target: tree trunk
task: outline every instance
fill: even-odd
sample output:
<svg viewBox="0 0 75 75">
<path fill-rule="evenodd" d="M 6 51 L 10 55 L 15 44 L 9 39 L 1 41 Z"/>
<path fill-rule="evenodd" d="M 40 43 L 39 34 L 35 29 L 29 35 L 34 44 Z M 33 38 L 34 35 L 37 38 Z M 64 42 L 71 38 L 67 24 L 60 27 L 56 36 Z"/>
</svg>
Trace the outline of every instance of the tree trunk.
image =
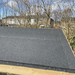
<svg viewBox="0 0 75 75">
<path fill-rule="evenodd" d="M 52 19 L 50 19 L 50 28 L 53 28 L 54 22 L 54 20 Z"/>
<path fill-rule="evenodd" d="M 36 28 L 37 28 L 38 22 L 38 16 L 39 16 L 37 12 L 37 14 L 36 24 Z"/>
<path fill-rule="evenodd" d="M 67 39 L 69 39 L 69 24 L 67 24 Z"/>
<path fill-rule="evenodd" d="M 47 16 L 47 19 L 45 28 L 47 28 L 48 23 L 49 19 L 49 16 Z"/>
</svg>

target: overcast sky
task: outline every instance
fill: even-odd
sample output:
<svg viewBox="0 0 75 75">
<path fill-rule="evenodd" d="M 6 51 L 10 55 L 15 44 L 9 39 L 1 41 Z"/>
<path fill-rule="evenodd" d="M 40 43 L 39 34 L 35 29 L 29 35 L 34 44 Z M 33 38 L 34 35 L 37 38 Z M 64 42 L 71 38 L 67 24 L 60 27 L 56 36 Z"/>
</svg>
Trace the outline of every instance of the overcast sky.
<svg viewBox="0 0 75 75">
<path fill-rule="evenodd" d="M 61 9 L 62 11 L 68 8 L 72 8 L 71 7 L 70 3 L 71 5 L 71 0 L 52 0 L 52 11 L 57 11 Z M 17 4 L 15 0 L 8 0 L 8 2 L 6 5 L 10 5 L 8 6 L 16 8 L 18 9 L 18 8 Z M 6 2 L 7 0 L 3 0 L 3 2 Z M 75 6 L 74 9 L 75 11 Z M 31 1 L 33 0 L 29 0 Z M 64 7 L 63 8 L 63 6 L 64 6 Z M 74 13 L 74 15 L 75 15 L 75 14 Z"/>
<path fill-rule="evenodd" d="M 52 0 L 53 1 L 52 10 L 59 10 L 59 6 L 62 7 L 64 5 L 63 11 L 64 9 L 66 9 L 66 8 L 70 8 L 71 6 L 70 6 L 71 0 Z M 17 4 L 15 0 L 8 0 L 9 1 L 8 4 L 9 6 L 11 6 L 11 7 L 14 6 L 14 7 L 17 7 Z M 5 3 L 7 0 L 3 0 Z M 64 3 L 65 1 L 66 3 Z M 32 1 L 32 0 L 29 1 Z M 58 5 L 60 5 L 58 6 Z"/>
</svg>

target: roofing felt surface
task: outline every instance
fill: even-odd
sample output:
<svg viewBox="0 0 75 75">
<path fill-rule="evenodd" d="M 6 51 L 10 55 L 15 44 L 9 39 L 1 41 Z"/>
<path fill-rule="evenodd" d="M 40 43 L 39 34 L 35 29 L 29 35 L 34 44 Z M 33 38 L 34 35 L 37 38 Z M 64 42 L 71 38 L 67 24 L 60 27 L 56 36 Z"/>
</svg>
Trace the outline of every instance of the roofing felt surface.
<svg viewBox="0 0 75 75">
<path fill-rule="evenodd" d="M 63 33 L 60 29 L 36 29 L 30 28 L 32 29 L 28 28 L 18 28 L 4 27 L 0 27 L 0 64 L 6 64 L 13 65 L 33 67 L 47 69 L 51 69 L 64 71 L 73 72 L 75 73 L 75 59 L 71 50 Z"/>
</svg>

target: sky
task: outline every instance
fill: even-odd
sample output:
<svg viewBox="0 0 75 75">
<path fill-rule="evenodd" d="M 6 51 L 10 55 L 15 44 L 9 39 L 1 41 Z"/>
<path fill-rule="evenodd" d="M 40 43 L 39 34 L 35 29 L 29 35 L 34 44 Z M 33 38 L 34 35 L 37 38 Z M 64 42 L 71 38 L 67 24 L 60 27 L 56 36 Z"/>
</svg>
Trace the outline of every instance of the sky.
<svg viewBox="0 0 75 75">
<path fill-rule="evenodd" d="M 52 0 L 52 6 L 51 4 L 52 9 L 52 13 L 54 11 L 59 11 L 60 10 L 64 11 L 66 9 L 71 8 L 71 5 L 70 4 L 72 3 L 71 0 L 66 1 L 68 0 Z M 10 7 L 14 6 L 13 7 L 18 9 L 18 8 L 17 4 L 15 0 L 8 0 L 8 2 L 6 5 L 9 5 Z M 72 8 L 74 9 L 73 14 L 74 17 L 75 15 L 74 10 L 75 12 L 75 6 Z M 3 9 L 1 9 L 0 13 L 1 11 L 1 17 L 3 13 Z M 3 3 L 7 1 L 7 0 L 1 0 L 2 2 Z M 32 1 L 34 0 L 29 0 Z M 44 11 L 43 9 L 42 12 Z M 48 0 L 46 0 L 46 1 L 47 1 Z M 0 7 L 1 7 L 1 6 L 0 5 Z M 65 7 L 62 7 L 63 6 Z M 17 14 L 18 16 L 18 13 Z M 53 16 L 54 18 L 54 15 Z"/>
</svg>

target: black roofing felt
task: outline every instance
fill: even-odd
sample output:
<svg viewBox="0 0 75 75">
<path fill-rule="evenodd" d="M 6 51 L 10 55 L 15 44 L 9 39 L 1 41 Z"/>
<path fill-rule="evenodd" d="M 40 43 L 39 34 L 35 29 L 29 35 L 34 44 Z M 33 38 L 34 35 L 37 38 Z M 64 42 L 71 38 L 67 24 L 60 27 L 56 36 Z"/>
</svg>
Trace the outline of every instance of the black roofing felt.
<svg viewBox="0 0 75 75">
<path fill-rule="evenodd" d="M 71 72 L 75 73 L 75 59 L 71 50 L 63 33 L 60 29 L 36 29 L 30 28 L 32 29 L 28 28 L 16 28 L 4 27 L 0 27 L 0 64 L 5 64 L 12 65 L 23 66 L 37 68 L 47 69 L 64 71 Z"/>
</svg>

